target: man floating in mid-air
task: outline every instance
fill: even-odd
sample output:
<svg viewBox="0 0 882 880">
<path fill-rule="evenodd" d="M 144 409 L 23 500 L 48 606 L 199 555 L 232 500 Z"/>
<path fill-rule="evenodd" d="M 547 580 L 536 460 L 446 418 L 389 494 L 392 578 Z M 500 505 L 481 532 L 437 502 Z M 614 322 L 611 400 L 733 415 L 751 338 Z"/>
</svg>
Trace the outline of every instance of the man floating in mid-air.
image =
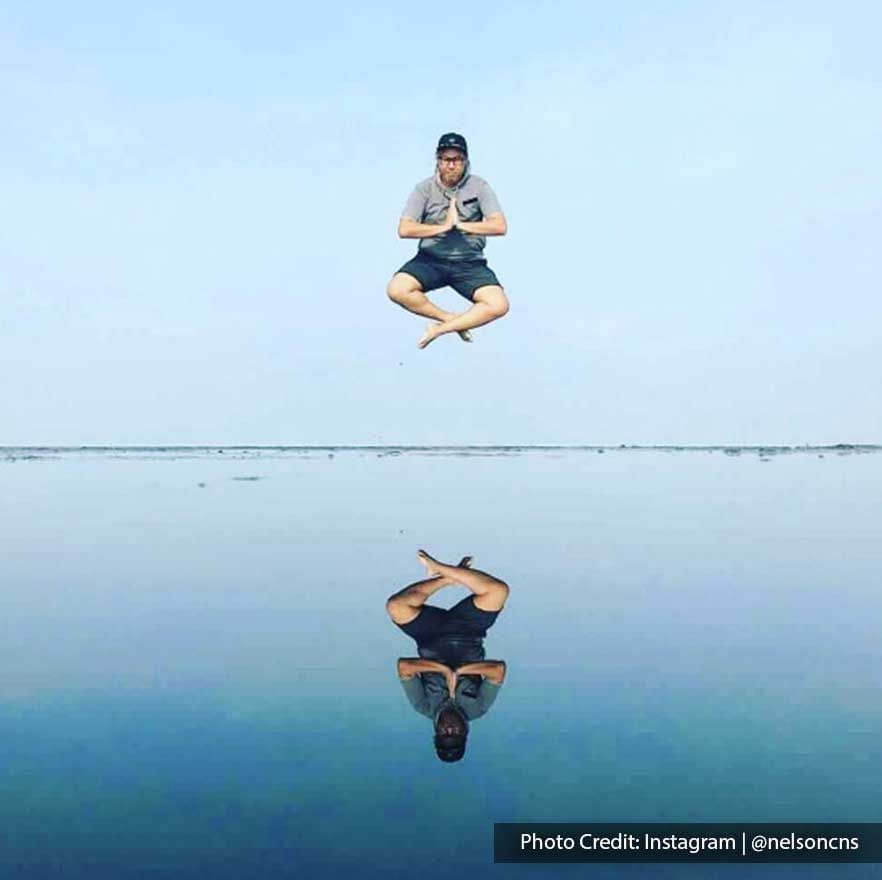
<svg viewBox="0 0 882 880">
<path fill-rule="evenodd" d="M 440 138 L 436 151 L 436 174 L 418 184 L 407 201 L 398 228 L 399 237 L 420 239 L 417 255 L 401 267 L 387 287 L 389 298 L 409 311 L 437 322 L 429 325 L 417 346 L 422 349 L 439 336 L 456 331 L 464 341 L 471 341 L 470 329 L 489 323 L 505 315 L 509 308 L 508 300 L 495 274 L 488 266 L 483 254 L 486 236 L 506 235 L 507 223 L 496 196 L 485 180 L 470 173 L 467 144 L 464 136 L 449 132 Z M 458 313 L 444 311 L 429 300 L 425 293 L 449 285 L 473 304 L 466 312 Z"/>
</svg>

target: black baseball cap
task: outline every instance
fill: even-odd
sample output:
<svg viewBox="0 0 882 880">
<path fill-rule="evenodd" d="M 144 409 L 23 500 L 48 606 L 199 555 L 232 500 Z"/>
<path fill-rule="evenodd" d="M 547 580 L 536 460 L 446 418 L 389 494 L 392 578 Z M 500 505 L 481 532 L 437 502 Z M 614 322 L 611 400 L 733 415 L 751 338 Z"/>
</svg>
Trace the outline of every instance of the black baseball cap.
<svg viewBox="0 0 882 880">
<path fill-rule="evenodd" d="M 461 135 L 455 132 L 451 132 L 442 135 L 439 140 L 436 150 L 437 153 L 445 149 L 455 149 L 459 150 L 466 156 L 468 156 L 468 150 L 465 138 Z"/>
</svg>

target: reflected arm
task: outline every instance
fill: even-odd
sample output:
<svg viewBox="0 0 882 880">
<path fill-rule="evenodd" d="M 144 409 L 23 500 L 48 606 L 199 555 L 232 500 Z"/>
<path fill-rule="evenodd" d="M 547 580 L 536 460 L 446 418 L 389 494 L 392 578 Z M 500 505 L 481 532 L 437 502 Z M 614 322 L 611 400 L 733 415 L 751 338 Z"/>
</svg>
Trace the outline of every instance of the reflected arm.
<svg viewBox="0 0 882 880">
<path fill-rule="evenodd" d="M 421 658 L 398 658 L 398 673 L 401 680 L 409 680 L 419 673 L 428 672 L 434 672 L 444 675 L 447 685 L 449 694 L 452 699 L 455 695 L 455 690 L 457 679 L 457 673 L 451 668 L 439 662 Z"/>
<path fill-rule="evenodd" d="M 475 674 L 480 675 L 495 684 L 500 685 L 504 682 L 507 668 L 505 662 L 500 660 L 486 660 L 463 665 L 456 670 L 456 675 Z"/>
<path fill-rule="evenodd" d="M 447 676 L 454 672 L 451 668 L 439 662 L 417 657 L 418 658 L 399 658 L 397 666 L 399 677 L 403 679 L 412 678 L 414 675 L 425 672 L 436 672 Z"/>
</svg>

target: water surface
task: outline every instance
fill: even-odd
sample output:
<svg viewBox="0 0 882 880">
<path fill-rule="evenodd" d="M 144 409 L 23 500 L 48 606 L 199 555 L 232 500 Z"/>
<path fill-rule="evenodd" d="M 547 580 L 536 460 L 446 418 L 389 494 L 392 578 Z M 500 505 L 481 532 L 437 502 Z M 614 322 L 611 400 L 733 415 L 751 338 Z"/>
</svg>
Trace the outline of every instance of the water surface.
<svg viewBox="0 0 882 880">
<path fill-rule="evenodd" d="M 0 652 L 3 868 L 11 876 L 130 877 L 361 876 L 447 878 L 451 867 L 494 877 L 553 876 L 588 871 L 599 877 L 874 877 L 879 866 L 492 866 L 493 821 L 882 820 L 882 703 L 879 698 L 882 457 L 875 447 L 651 449 L 489 449 L 0 449 L 4 622 Z M 450 562 L 466 554 L 511 585 L 510 602 L 487 637 L 487 655 L 508 661 L 508 679 L 493 709 L 473 725 L 465 760 L 449 766 L 434 758 L 429 722 L 409 708 L 396 678 L 395 661 L 414 647 L 385 617 L 385 597 L 422 575 L 414 554 L 419 546 Z M 466 593 L 450 588 L 437 601 L 450 605 Z"/>
</svg>

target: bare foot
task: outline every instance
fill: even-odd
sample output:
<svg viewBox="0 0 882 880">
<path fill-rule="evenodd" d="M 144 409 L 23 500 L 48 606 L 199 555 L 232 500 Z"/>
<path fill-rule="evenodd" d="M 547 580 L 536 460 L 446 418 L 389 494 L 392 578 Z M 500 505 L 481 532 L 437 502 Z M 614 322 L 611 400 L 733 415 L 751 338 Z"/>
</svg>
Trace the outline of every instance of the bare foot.
<svg viewBox="0 0 882 880">
<path fill-rule="evenodd" d="M 418 550 L 417 555 L 418 560 L 423 564 L 429 576 L 440 576 L 441 572 L 438 568 L 438 560 L 436 560 L 423 550 Z"/>
<path fill-rule="evenodd" d="M 438 566 L 443 564 L 436 560 L 423 550 L 417 551 L 417 558 L 424 566 L 428 575 L 433 576 L 442 576 Z M 460 568 L 470 568 L 473 561 L 473 557 L 469 555 L 463 557 L 455 567 Z"/>
<path fill-rule="evenodd" d="M 462 341 L 469 343 L 473 342 L 472 336 L 469 330 L 457 331 L 457 334 Z M 460 313 L 450 312 L 445 314 L 443 321 L 449 321 L 459 316 Z"/>
<path fill-rule="evenodd" d="M 422 337 L 418 344 L 419 349 L 425 348 L 439 334 L 431 332 L 432 328 L 458 317 L 460 313 L 451 312 L 445 314 L 443 319 L 432 319 L 437 320 L 438 324 L 432 325 L 428 325 L 427 333 Z M 473 338 L 469 330 L 456 331 L 460 339 L 467 343 L 473 343 Z"/>
<path fill-rule="evenodd" d="M 438 325 L 434 324 L 429 324 L 425 333 L 418 343 L 418 348 L 423 349 L 429 345 L 439 334 L 436 329 Z"/>
</svg>

